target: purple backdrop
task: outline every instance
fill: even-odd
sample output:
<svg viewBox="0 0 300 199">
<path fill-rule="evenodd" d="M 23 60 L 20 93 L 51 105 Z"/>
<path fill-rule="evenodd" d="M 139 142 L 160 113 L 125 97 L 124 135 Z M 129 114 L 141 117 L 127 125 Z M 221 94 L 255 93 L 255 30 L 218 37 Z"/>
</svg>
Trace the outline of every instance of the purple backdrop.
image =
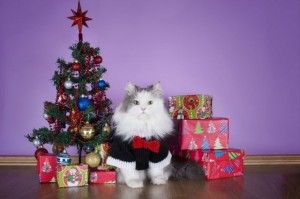
<svg viewBox="0 0 300 199">
<path fill-rule="evenodd" d="M 128 0 L 124 1 L 98 0 L 82 1 L 82 7 L 89 10 L 88 15 L 94 19 L 89 23 L 90 29 L 84 29 L 84 38 L 93 45 L 101 47 L 105 66 L 109 69 L 104 78 L 110 82 L 111 88 L 108 93 L 115 105 L 121 101 L 124 84 L 129 80 L 141 85 L 145 85 L 158 81 L 162 82 L 166 96 L 182 94 L 204 93 L 214 95 L 214 113 L 218 116 L 229 116 L 231 123 L 230 146 L 244 148 L 248 154 L 271 154 L 300 153 L 300 85 L 300 0 L 274 1 L 262 0 L 244 1 L 154 0 L 150 1 Z M 24 134 L 35 128 L 47 125 L 42 117 L 44 101 L 55 99 L 55 90 L 50 79 L 56 67 L 55 60 L 60 57 L 70 60 L 69 46 L 77 40 L 77 29 L 70 28 L 71 22 L 66 17 L 71 15 L 70 8 L 76 8 L 77 1 L 63 1 L 59 0 L 49 1 L 32 0 L 28 1 L 9 0 L 0 2 L 2 24 L 0 28 L 1 36 L 0 57 L 0 155 L 32 155 L 35 148 L 24 138 Z"/>
</svg>

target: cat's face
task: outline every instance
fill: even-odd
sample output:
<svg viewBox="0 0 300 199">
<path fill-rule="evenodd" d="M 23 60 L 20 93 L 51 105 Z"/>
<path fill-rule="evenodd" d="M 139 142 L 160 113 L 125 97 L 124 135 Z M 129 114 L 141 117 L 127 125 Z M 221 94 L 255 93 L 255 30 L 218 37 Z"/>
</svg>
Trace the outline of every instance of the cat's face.
<svg viewBox="0 0 300 199">
<path fill-rule="evenodd" d="M 149 119 L 153 116 L 154 116 L 163 108 L 163 104 L 162 93 L 160 85 L 158 84 L 153 85 L 146 88 L 141 88 L 130 83 L 127 86 L 126 91 L 126 95 L 121 108 L 122 110 L 123 111 L 135 118 L 139 120 L 145 120 Z"/>
<path fill-rule="evenodd" d="M 121 136 L 125 139 L 129 139 L 134 136 L 138 136 L 148 138 L 153 137 L 163 137 L 170 133 L 171 133 L 173 125 L 172 121 L 164 105 L 163 97 L 161 88 L 159 83 L 149 86 L 145 88 L 141 88 L 130 83 L 126 86 L 126 93 L 124 99 L 121 104 L 117 107 L 113 116 L 113 120 L 116 125 L 116 133 Z"/>
</svg>

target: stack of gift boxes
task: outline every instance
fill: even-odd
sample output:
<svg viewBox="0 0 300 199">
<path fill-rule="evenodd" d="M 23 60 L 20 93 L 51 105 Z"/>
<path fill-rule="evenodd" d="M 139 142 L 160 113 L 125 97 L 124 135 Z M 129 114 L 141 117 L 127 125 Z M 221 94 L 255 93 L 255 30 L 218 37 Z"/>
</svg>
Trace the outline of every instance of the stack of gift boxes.
<svg viewBox="0 0 300 199">
<path fill-rule="evenodd" d="M 173 155 L 183 158 L 195 161 L 203 168 L 206 179 L 215 179 L 243 175 L 243 170 L 244 150 L 229 148 L 228 144 L 229 140 L 229 118 L 212 117 L 212 98 L 211 96 L 199 94 L 200 95 L 175 96 L 169 98 L 170 114 L 175 121 L 177 132 L 176 136 L 171 140 L 169 146 Z"/>
<path fill-rule="evenodd" d="M 106 170 L 90 169 L 87 164 L 71 165 L 71 159 L 69 155 L 63 154 L 56 155 L 48 154 L 45 154 L 38 156 L 37 167 L 37 174 L 38 172 L 40 182 L 43 183 L 57 182 L 58 187 L 68 187 L 81 186 L 85 186 L 89 184 L 114 183 L 116 182 L 116 172 L 113 170 Z"/>
</svg>

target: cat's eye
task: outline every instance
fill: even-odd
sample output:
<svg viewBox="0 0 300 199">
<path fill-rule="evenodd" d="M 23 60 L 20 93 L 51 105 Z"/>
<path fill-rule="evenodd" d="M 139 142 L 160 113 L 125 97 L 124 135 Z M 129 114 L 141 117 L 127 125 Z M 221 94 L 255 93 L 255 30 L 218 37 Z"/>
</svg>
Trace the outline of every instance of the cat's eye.
<svg viewBox="0 0 300 199">
<path fill-rule="evenodd" d="M 147 104 L 152 105 L 153 103 L 153 101 L 151 100 L 147 102 L 149 103 Z"/>
<path fill-rule="evenodd" d="M 134 105 L 139 105 L 139 101 L 135 100 L 133 102 Z"/>
</svg>

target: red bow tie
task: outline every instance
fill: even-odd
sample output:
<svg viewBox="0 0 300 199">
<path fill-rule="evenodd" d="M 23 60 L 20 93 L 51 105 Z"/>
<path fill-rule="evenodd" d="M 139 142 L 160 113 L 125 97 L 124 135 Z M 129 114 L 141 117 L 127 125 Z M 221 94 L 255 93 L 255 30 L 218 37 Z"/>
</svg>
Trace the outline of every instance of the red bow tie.
<svg viewBox="0 0 300 199">
<path fill-rule="evenodd" d="M 132 145 L 134 149 L 138 149 L 142 148 L 147 149 L 153 152 L 158 153 L 159 151 L 160 146 L 160 142 L 158 140 L 148 141 L 143 138 L 139 137 L 140 136 L 136 136 L 133 138 Z"/>
</svg>

